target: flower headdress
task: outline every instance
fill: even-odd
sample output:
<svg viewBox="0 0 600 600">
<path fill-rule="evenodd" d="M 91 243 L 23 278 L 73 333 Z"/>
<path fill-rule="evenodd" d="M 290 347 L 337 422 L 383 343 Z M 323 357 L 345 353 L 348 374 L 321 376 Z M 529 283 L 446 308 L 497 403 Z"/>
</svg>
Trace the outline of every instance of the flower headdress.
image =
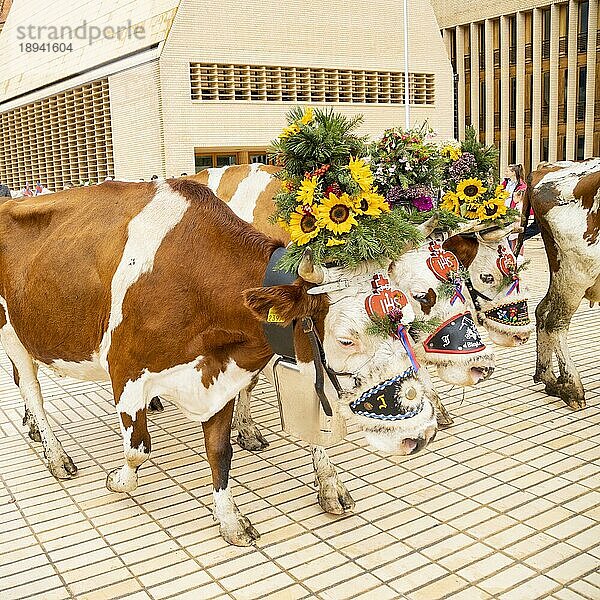
<svg viewBox="0 0 600 600">
<path fill-rule="evenodd" d="M 345 266 L 355 266 L 365 260 L 381 261 L 399 258 L 409 243 L 418 244 L 421 240 L 421 234 L 402 211 L 392 210 L 375 185 L 375 177 L 365 157 L 367 153 L 366 140 L 354 133 L 362 121 L 362 116 L 350 118 L 329 110 L 294 108 L 287 116 L 288 124 L 277 140 L 272 143 L 272 156 L 282 169 L 277 175 L 283 182 L 281 191 L 275 196 L 275 212 L 271 218 L 290 233 L 291 243 L 279 267 L 291 271 L 296 270 L 306 247 L 310 246 L 315 264 L 332 262 Z"/>
</svg>

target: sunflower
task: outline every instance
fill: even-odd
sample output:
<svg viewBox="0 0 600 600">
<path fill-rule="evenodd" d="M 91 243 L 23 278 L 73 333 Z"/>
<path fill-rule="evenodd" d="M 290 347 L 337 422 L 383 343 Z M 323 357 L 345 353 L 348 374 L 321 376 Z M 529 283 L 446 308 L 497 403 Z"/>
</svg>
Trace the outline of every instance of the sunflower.
<svg viewBox="0 0 600 600">
<path fill-rule="evenodd" d="M 479 218 L 479 210 L 482 205 L 477 202 L 466 202 L 461 205 L 461 213 L 465 218 L 470 219 L 475 219 Z"/>
<path fill-rule="evenodd" d="M 314 194 L 318 184 L 318 177 L 313 177 L 311 178 L 306 178 L 302 181 L 299 189 L 296 195 L 296 199 L 299 204 L 312 204 L 314 198 Z"/>
<path fill-rule="evenodd" d="M 346 244 L 347 240 L 335 237 L 330 237 L 325 245 L 329 247 L 334 246 Z"/>
<path fill-rule="evenodd" d="M 364 214 L 372 216 L 377 216 L 385 212 L 389 212 L 390 208 L 384 197 L 375 192 L 362 192 L 359 196 L 355 198 L 353 207 L 355 212 L 358 214 Z"/>
<path fill-rule="evenodd" d="M 459 198 L 456 193 L 452 191 L 447 191 L 444 195 L 442 199 L 441 208 L 445 209 L 458 215 L 460 214 L 460 202 Z"/>
<path fill-rule="evenodd" d="M 313 121 L 314 117 L 314 113 L 313 109 L 309 107 L 305 111 L 302 117 L 298 122 L 299 123 L 305 125 Z"/>
<path fill-rule="evenodd" d="M 279 136 L 280 139 L 284 139 L 293 135 L 294 135 L 300 131 L 300 126 L 296 123 L 292 123 L 292 124 L 284 128 Z"/>
<path fill-rule="evenodd" d="M 369 191 L 374 182 L 374 176 L 369 166 L 361 159 L 353 159 L 351 156 L 349 164 L 349 168 L 352 178 L 359 186 L 364 191 Z"/>
<path fill-rule="evenodd" d="M 461 180 L 457 186 L 456 192 L 459 197 L 460 198 L 466 201 L 473 201 L 478 199 L 481 195 L 487 191 L 480 179 L 474 178 Z"/>
<path fill-rule="evenodd" d="M 509 192 L 506 191 L 502 186 L 503 185 L 497 185 L 494 194 L 496 199 L 504 201 L 510 196 Z"/>
<path fill-rule="evenodd" d="M 302 246 L 318 235 L 321 229 L 317 221 L 317 217 L 313 211 L 313 207 L 308 204 L 303 206 L 298 206 L 292 214 L 291 213 L 289 224 L 287 228 L 290 234 L 292 242 L 295 242 L 297 245 Z"/>
<path fill-rule="evenodd" d="M 502 198 L 495 197 L 488 200 L 479 206 L 477 215 L 480 220 L 494 220 L 500 217 L 506 213 L 507 209 Z"/>
<path fill-rule="evenodd" d="M 352 201 L 348 195 L 344 193 L 339 197 L 332 193 L 330 193 L 328 198 L 325 198 L 321 204 L 317 206 L 316 211 L 319 226 L 328 229 L 336 234 L 345 233 L 349 232 L 353 226 L 357 224 L 352 211 L 353 205 Z"/>
</svg>

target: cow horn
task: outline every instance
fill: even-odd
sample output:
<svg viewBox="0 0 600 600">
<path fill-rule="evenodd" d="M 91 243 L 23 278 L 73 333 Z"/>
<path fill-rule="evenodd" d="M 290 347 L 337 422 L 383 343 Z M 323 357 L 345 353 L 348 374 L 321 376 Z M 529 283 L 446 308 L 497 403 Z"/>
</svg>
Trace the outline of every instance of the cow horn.
<svg viewBox="0 0 600 600">
<path fill-rule="evenodd" d="M 484 231 L 478 234 L 482 241 L 495 243 L 500 241 L 505 238 L 510 234 L 512 230 L 512 226 L 505 228 L 497 227 L 488 231 Z"/>
<path fill-rule="evenodd" d="M 304 252 L 298 268 L 298 276 L 310 283 L 319 284 L 323 283 L 325 279 L 325 271 L 319 266 L 314 264 L 313 259 L 312 252 L 308 247 Z"/>
<path fill-rule="evenodd" d="M 438 225 L 439 221 L 438 216 L 434 214 L 433 216 L 428 219 L 428 220 L 417 226 L 417 228 L 421 233 L 425 239 L 429 237 L 433 232 Z"/>
</svg>

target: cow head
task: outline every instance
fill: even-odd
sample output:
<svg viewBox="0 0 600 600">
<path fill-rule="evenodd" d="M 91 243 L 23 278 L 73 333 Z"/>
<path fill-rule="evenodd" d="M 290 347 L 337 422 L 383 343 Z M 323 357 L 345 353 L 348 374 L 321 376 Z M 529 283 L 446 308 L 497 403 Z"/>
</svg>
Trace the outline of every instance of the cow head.
<svg viewBox="0 0 600 600">
<path fill-rule="evenodd" d="M 420 248 L 406 253 L 392 265 L 394 280 L 404 285 L 417 318 L 411 332 L 416 342 L 415 349 L 420 362 L 434 366 L 440 379 L 452 384 L 464 386 L 474 385 L 488 377 L 494 369 L 494 358 L 492 352 L 482 342 L 473 316 L 467 304 L 467 294 L 464 282 L 460 277 L 460 265 L 456 256 L 434 241 L 428 241 Z M 426 330 L 415 326 L 419 322 L 436 322 L 435 328 Z"/>
<path fill-rule="evenodd" d="M 307 378 L 307 385 L 313 385 L 315 364 L 309 340 L 302 326 L 302 319 L 311 316 L 322 342 L 327 366 L 336 373 L 341 387 L 336 404 L 349 425 L 359 426 L 372 447 L 381 451 L 403 455 L 419 451 L 433 438 L 436 431 L 436 421 L 433 407 L 418 376 L 418 368 L 404 326 L 414 315 L 404 294 L 390 286 L 388 271 L 366 263 L 355 269 L 314 266 L 309 256 L 305 256 L 299 269 L 299 278 L 294 284 L 252 289 L 245 292 L 245 305 L 261 320 L 266 321 L 275 315 L 282 326 L 295 321 L 295 348 L 299 366 Z M 398 335 L 376 335 L 370 328 L 373 324 L 373 314 L 393 307 L 403 323 L 398 323 Z"/>
<path fill-rule="evenodd" d="M 521 345 L 528 341 L 533 328 L 528 314 L 527 299 L 527 291 L 516 271 L 516 261 L 506 238 L 515 228 L 509 227 L 453 236 L 444 242 L 444 247 L 455 253 L 468 270 L 472 287 L 472 294 L 479 321 L 487 330 L 492 341 L 497 345 L 510 347 Z"/>
</svg>

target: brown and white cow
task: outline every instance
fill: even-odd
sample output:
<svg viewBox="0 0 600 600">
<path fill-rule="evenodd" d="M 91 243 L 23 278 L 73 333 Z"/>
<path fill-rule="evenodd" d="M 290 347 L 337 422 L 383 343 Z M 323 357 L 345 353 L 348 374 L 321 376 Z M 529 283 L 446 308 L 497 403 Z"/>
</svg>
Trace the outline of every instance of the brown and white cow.
<svg viewBox="0 0 600 600">
<path fill-rule="evenodd" d="M 424 447 L 436 433 L 434 409 L 412 368 L 406 347 L 398 340 L 367 335 L 369 318 L 363 303 L 370 291 L 371 267 L 334 273 L 315 269 L 306 260 L 295 284 L 261 288 L 269 257 L 280 244 L 242 221 L 205 186 L 185 179 L 161 183 L 105 183 L 18 202 L 11 199 L 0 206 L 0 340 L 14 367 L 14 374 L 27 408 L 37 423 L 50 471 L 58 478 L 71 478 L 77 470 L 48 424 L 37 376 L 39 363 L 67 376 L 111 382 L 124 445 L 125 465 L 108 473 L 107 488 L 124 493 L 137 488 L 139 467 L 148 459 L 151 447 L 145 407 L 153 396 L 162 396 L 178 406 L 190 419 L 202 422 L 214 487 L 214 513 L 224 539 L 239 546 L 253 543 L 259 535 L 236 505 L 228 482 L 232 455 L 230 432 L 235 398 L 262 370 L 272 355 L 261 324 L 272 310 L 286 323 L 297 320 L 294 337 L 296 355 L 303 371 L 309 376 L 315 370 L 309 343 L 299 320 L 311 316 L 321 337 L 329 367 L 340 374 L 341 392 L 334 408 L 362 431 L 376 448 L 405 455 Z M 361 398 L 383 385 L 393 396 L 396 413 L 386 420 L 373 419 L 356 408 Z M 341 291 L 312 295 L 307 291 L 326 277 L 330 281 L 336 274 L 351 283 Z"/>
<path fill-rule="evenodd" d="M 525 195 L 522 224 L 526 227 L 530 206 L 534 212 L 541 231 L 550 269 L 550 281 L 548 291 L 536 309 L 537 349 L 537 361 L 534 381 L 544 383 L 547 394 L 560 397 L 571 409 L 585 408 L 585 392 L 577 369 L 571 358 L 567 339 L 570 320 L 584 298 L 592 305 L 600 300 L 600 157 L 580 162 L 544 163 L 529 175 L 528 189 Z M 553 368 L 554 355 L 558 361 L 559 376 L 554 375 Z M 522 244 L 522 235 L 518 247 Z"/>
</svg>

